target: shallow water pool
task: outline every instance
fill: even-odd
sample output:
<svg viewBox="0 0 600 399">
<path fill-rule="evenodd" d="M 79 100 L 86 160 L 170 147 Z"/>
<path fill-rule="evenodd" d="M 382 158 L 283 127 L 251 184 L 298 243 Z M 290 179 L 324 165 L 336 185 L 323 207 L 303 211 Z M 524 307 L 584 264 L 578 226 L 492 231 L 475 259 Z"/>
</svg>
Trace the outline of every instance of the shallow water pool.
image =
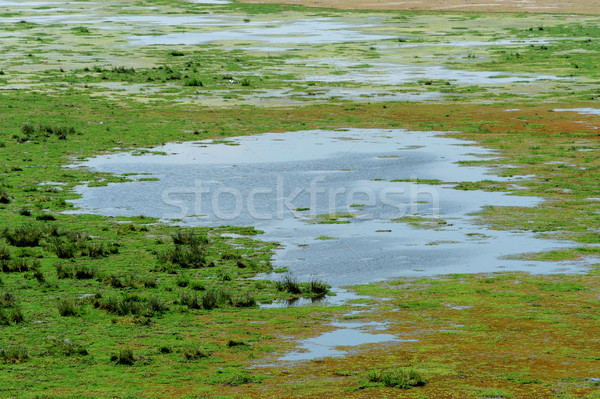
<svg viewBox="0 0 600 399">
<path fill-rule="evenodd" d="M 283 248 L 276 253 L 274 264 L 286 267 L 304 281 L 317 277 L 337 286 L 380 281 L 393 277 L 520 270 L 544 273 L 580 269 L 580 264 L 523 261 L 506 257 L 524 252 L 535 252 L 569 246 L 564 242 L 537 239 L 528 233 L 491 230 L 477 223 L 471 214 L 487 206 L 536 206 L 541 199 L 496 192 L 455 190 L 451 182 L 490 180 L 498 179 L 486 168 L 461 166 L 456 162 L 495 156 L 491 152 L 476 146 L 471 142 L 444 137 L 432 132 L 372 129 L 347 129 L 339 131 L 316 130 L 240 137 L 221 142 L 210 141 L 174 143 L 137 153 L 119 153 L 96 157 L 79 164 L 98 171 L 125 174 L 132 179 L 154 177 L 158 181 L 136 181 L 97 187 L 80 186 L 77 190 L 83 197 L 74 203 L 84 212 L 113 216 L 145 215 L 184 225 L 228 225 L 253 226 L 266 232 L 258 238 L 282 242 Z M 416 184 L 408 179 L 438 179 L 446 184 Z"/>
</svg>

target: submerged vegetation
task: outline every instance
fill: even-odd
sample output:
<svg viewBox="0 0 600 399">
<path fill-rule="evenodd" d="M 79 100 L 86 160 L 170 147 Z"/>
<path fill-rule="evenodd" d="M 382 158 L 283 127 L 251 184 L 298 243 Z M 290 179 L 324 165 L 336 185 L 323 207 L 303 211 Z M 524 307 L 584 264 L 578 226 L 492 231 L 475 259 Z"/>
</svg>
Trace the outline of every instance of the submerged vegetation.
<svg viewBox="0 0 600 399">
<path fill-rule="evenodd" d="M 339 11 L 275 5 L 147 1 L 153 8 L 124 11 L 120 2 L 102 7 L 98 16 L 121 15 L 120 23 L 105 30 L 81 22 L 39 23 L 35 11 L 6 12 L 2 27 L 6 57 L 0 61 L 0 379 L 0 396 L 99 397 L 385 397 L 401 394 L 408 397 L 596 397 L 598 372 L 597 297 L 600 192 L 598 186 L 600 116 L 553 110 L 598 107 L 599 33 L 595 16 Z M 396 281 L 352 288 L 364 297 L 342 305 L 259 308 L 280 299 L 321 298 L 331 294 L 331 286 L 321 280 L 300 281 L 289 272 L 271 281 L 261 277 L 273 271 L 272 256 L 278 244 L 259 240 L 261 232 L 250 227 L 181 228 L 145 216 L 119 217 L 77 214 L 71 201 L 78 197 L 74 187 L 114 184 L 129 179 L 65 165 L 101 153 L 137 148 L 139 155 L 152 146 L 175 140 L 224 139 L 241 134 L 351 127 L 452 131 L 453 136 L 472 139 L 497 152 L 497 156 L 476 161 L 504 177 L 527 176 L 517 181 L 446 182 L 416 177 L 409 182 L 433 185 L 451 183 L 456 189 L 498 191 L 536 196 L 546 200 L 533 208 L 489 206 L 476 215 L 477 221 L 498 229 L 534 232 L 542 237 L 573 240 L 577 247 L 520 256 L 531 261 L 579 261 L 590 267 L 585 274 L 537 276 L 521 273 L 447 276 Z M 274 46 L 264 51 L 239 42 L 167 46 L 130 44 L 128 36 L 133 24 L 137 36 L 193 32 L 191 25 L 157 27 L 130 19 L 139 12 L 144 19 L 232 14 L 244 28 L 291 25 L 297 20 L 352 23 L 367 18 L 378 28 L 361 28 L 371 34 L 387 30 L 392 38 L 351 42 L 311 41 Z M 296 338 L 312 337 L 331 328 L 328 322 L 346 317 L 380 322 L 401 340 L 347 351 L 348 356 L 295 364 L 277 363 L 279 355 L 297 346 Z M 443 75 L 403 80 L 390 84 L 378 80 L 391 62 L 393 77 L 403 68 L 444 66 Z M 405 216 L 394 221 L 420 229 L 446 229 L 447 221 Z M 361 215 L 349 212 L 314 216 L 309 222 L 344 226 Z M 484 81 L 452 79 L 455 70 L 473 73 L 494 71 L 503 73 Z M 525 72 L 555 75 L 528 83 L 502 80 Z M 431 101 L 398 103 L 408 95 L 432 94 Z M 76 16 L 86 2 L 64 4 Z M 369 311 L 354 315 L 355 305 L 363 305 Z M 359 212 L 366 205 L 356 203 L 350 207 Z"/>
</svg>

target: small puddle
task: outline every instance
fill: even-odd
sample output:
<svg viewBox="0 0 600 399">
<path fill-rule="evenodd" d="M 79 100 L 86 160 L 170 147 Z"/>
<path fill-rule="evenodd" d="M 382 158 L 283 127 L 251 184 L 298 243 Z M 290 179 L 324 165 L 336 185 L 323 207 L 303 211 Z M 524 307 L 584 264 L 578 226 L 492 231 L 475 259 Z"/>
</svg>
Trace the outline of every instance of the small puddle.
<svg viewBox="0 0 600 399">
<path fill-rule="evenodd" d="M 172 33 L 161 35 L 139 35 L 127 37 L 132 45 L 195 45 L 205 43 L 229 41 L 256 42 L 268 42 L 272 44 L 319 44 L 349 42 L 387 40 L 395 37 L 391 35 L 384 35 L 373 33 L 367 33 L 366 29 L 375 27 L 375 25 L 346 22 L 333 18 L 296 19 L 287 21 L 251 22 L 240 24 L 239 17 L 223 15 L 216 17 L 221 19 L 220 25 L 225 26 L 229 25 L 227 30 Z M 211 23 L 215 23 L 215 16 L 210 16 Z"/>
<path fill-rule="evenodd" d="M 600 115 L 600 109 L 596 108 L 573 108 L 571 109 L 555 109 L 552 111 L 557 112 L 575 112 L 584 115 Z"/>
<path fill-rule="evenodd" d="M 317 337 L 307 339 L 300 341 L 299 349 L 284 355 L 277 360 L 282 361 L 301 361 L 312 360 L 327 357 L 341 357 L 346 356 L 351 348 L 355 348 L 363 345 L 390 342 L 417 342 L 417 340 L 406 340 L 400 339 L 393 335 L 384 333 L 378 333 L 375 331 L 385 329 L 385 324 L 381 323 L 373 322 L 364 323 L 360 322 L 331 323 L 331 325 L 340 329 L 324 333 Z"/>
<path fill-rule="evenodd" d="M 330 73 L 326 72 L 322 74 L 305 76 L 305 81 L 334 82 L 352 82 L 385 85 L 400 85 L 422 80 L 424 81 L 441 80 L 460 84 L 479 85 L 509 84 L 514 83 L 528 83 L 545 80 L 561 80 L 568 79 L 552 75 L 538 74 L 516 74 L 504 72 L 460 70 L 437 65 L 404 65 L 389 63 L 376 63 L 370 62 L 368 67 L 362 67 L 358 70 L 352 68 L 361 64 L 356 62 L 339 59 L 325 59 L 306 64 L 307 67 L 319 67 L 328 66 L 332 68 Z M 300 62 L 294 60 L 294 65 Z M 341 70 L 342 74 L 335 73 Z"/>
</svg>

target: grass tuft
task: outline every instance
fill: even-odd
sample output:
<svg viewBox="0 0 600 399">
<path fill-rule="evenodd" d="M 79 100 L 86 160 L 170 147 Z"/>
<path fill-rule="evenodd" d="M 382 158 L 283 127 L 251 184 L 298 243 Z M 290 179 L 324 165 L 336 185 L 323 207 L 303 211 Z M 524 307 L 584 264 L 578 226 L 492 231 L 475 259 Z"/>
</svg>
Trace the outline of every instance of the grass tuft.
<svg viewBox="0 0 600 399">
<path fill-rule="evenodd" d="M 16 298 L 13 293 L 7 292 L 1 295 L 0 296 L 0 309 L 15 307 L 16 305 Z"/>
<path fill-rule="evenodd" d="M 408 370 L 390 370 L 374 371 L 368 374 L 368 382 L 379 383 L 387 387 L 393 387 L 403 389 L 408 389 L 419 386 L 423 386 L 428 382 L 419 373 L 412 369 Z"/>
<path fill-rule="evenodd" d="M 56 219 L 56 217 L 54 215 L 45 213 L 47 214 L 41 214 L 37 216 L 36 217 L 35 219 L 39 221 L 55 221 Z"/>
<path fill-rule="evenodd" d="M 64 298 L 59 301 L 57 306 L 59 314 L 64 317 L 77 316 L 81 314 L 81 308 L 76 302 L 69 298 Z"/>
<path fill-rule="evenodd" d="M 228 369 L 217 370 L 213 375 L 209 377 L 209 383 L 214 384 L 230 386 L 236 386 L 253 383 L 260 383 L 263 378 L 258 376 L 249 375 L 243 370 L 232 369 L 226 368 Z"/>
<path fill-rule="evenodd" d="M 194 347 L 190 347 L 188 348 L 182 348 L 181 352 L 183 356 L 186 361 L 191 361 L 209 357 L 213 354 L 212 353 L 202 348 Z"/>
<path fill-rule="evenodd" d="M 35 125 L 27 122 L 22 125 L 21 131 L 23 136 L 18 139 L 19 142 L 25 142 L 30 141 L 36 139 L 44 139 L 54 135 L 60 140 L 66 140 L 67 136 L 76 134 L 75 128 L 71 126 L 55 126 L 44 124 Z"/>
<path fill-rule="evenodd" d="M 232 305 L 236 307 L 245 308 L 256 307 L 257 303 L 253 295 L 248 292 L 246 292 L 242 294 L 233 298 L 232 301 Z"/>
<path fill-rule="evenodd" d="M 86 356 L 90 354 L 87 349 L 81 345 L 76 344 L 72 343 L 69 339 L 53 339 L 53 345 L 50 349 L 51 352 L 57 352 L 62 355 L 67 357 L 74 356 Z"/>
<path fill-rule="evenodd" d="M 196 234 L 192 231 L 184 230 L 180 230 L 174 233 L 173 233 L 171 237 L 174 244 L 177 245 L 181 245 L 200 246 L 207 245 L 209 241 L 206 236 Z"/>
<path fill-rule="evenodd" d="M 41 230 L 37 227 L 29 225 L 24 225 L 13 229 L 5 228 L 1 234 L 2 237 L 6 239 L 8 243 L 12 246 L 21 247 L 34 247 L 39 246 L 39 241 L 43 238 L 43 234 Z"/>
<path fill-rule="evenodd" d="M 180 294 L 179 302 L 180 304 L 188 307 L 188 309 L 201 309 L 202 307 L 199 300 L 197 293 L 193 293 L 184 292 Z"/>
<path fill-rule="evenodd" d="M 7 273 L 14 273 L 32 271 L 39 269 L 41 263 L 37 259 L 30 262 L 23 258 L 19 258 L 12 260 L 0 260 L 0 271 Z"/>
<path fill-rule="evenodd" d="M 45 276 L 41 270 L 35 270 L 33 274 L 33 276 L 38 282 L 38 283 L 42 284 L 46 283 L 46 281 Z"/>
<path fill-rule="evenodd" d="M 0 189 L 0 204 L 8 204 L 10 203 L 10 199 L 9 195 L 7 191 L 2 189 L 1 191 Z"/>
<path fill-rule="evenodd" d="M 162 263 L 176 266 L 187 269 L 195 269 L 207 266 L 204 247 L 193 245 L 188 246 L 186 245 L 176 245 L 175 247 L 164 251 L 158 254 L 158 260 Z"/>
<path fill-rule="evenodd" d="M 75 257 L 76 245 L 70 242 L 64 242 L 61 238 L 57 237 L 49 237 L 47 244 L 48 249 L 56 254 L 58 258 L 63 259 L 70 259 Z"/>
<path fill-rule="evenodd" d="M 184 84 L 185 86 L 194 87 L 202 87 L 203 85 L 202 81 L 196 78 L 194 78 L 187 80 Z"/>
<path fill-rule="evenodd" d="M 231 303 L 231 298 L 230 294 L 226 291 L 220 288 L 216 287 L 209 290 L 204 293 L 201 298 L 201 304 L 203 309 L 210 310 L 220 307 L 227 304 Z"/>
<path fill-rule="evenodd" d="M 18 308 L 13 309 L 8 316 L 9 320 L 14 323 L 16 324 L 23 323 L 25 320 L 24 316 L 20 308 L 16 307 Z"/>
<path fill-rule="evenodd" d="M 11 253 L 9 249 L 4 246 L 0 246 L 0 260 L 10 260 L 11 258 Z"/>
<path fill-rule="evenodd" d="M 161 299 L 153 295 L 148 299 L 147 306 L 150 314 L 161 314 L 167 312 L 169 309 L 166 303 Z"/>
<path fill-rule="evenodd" d="M 26 348 L 19 346 L 12 346 L 10 347 L 0 348 L 0 357 L 4 363 L 21 363 L 29 359 L 29 354 Z"/>
<path fill-rule="evenodd" d="M 301 294 L 301 289 L 300 284 L 297 279 L 290 273 L 286 273 L 280 281 L 276 282 L 276 289 L 281 292 L 287 292 L 293 294 Z"/>
<path fill-rule="evenodd" d="M 97 274 L 96 268 L 84 265 L 67 265 L 59 263 L 55 266 L 58 279 L 79 279 L 81 280 L 94 278 Z"/>
<path fill-rule="evenodd" d="M 308 284 L 308 292 L 313 295 L 319 297 L 317 296 L 322 296 L 326 295 L 329 291 L 330 290 L 330 286 L 321 280 L 316 279 L 312 279 Z"/>
<path fill-rule="evenodd" d="M 118 365 L 126 365 L 131 366 L 135 364 L 136 360 L 134 355 L 132 351 L 128 349 L 124 349 L 126 350 L 122 350 L 117 354 L 112 355 L 110 360 Z"/>
</svg>

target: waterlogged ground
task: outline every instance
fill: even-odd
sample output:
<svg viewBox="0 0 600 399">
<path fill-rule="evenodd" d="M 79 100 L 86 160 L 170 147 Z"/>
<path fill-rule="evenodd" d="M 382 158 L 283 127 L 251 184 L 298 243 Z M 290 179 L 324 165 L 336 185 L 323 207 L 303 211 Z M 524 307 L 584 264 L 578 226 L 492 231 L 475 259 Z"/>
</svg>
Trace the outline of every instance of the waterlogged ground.
<svg viewBox="0 0 600 399">
<path fill-rule="evenodd" d="M 505 101 L 516 95 L 535 101 L 571 95 L 573 90 L 586 94 L 594 89 L 596 42 L 588 39 L 597 35 L 593 16 L 537 15 L 428 14 L 409 12 L 346 12 L 312 9 L 301 10 L 296 6 L 271 6 L 182 2 L 132 4 L 113 2 L 75 2 L 0 4 L 3 63 L 0 90 L 33 89 L 40 92 L 90 95 L 147 102 L 173 101 L 211 107 L 245 104 L 277 106 L 329 101 L 423 101 L 440 99 L 485 102 Z M 539 68 L 542 60 L 553 60 L 554 66 Z"/>
<path fill-rule="evenodd" d="M 568 247 L 570 243 L 535 239 L 534 235 L 492 230 L 476 225 L 469 215 L 487 206 L 534 207 L 540 203 L 540 198 L 509 195 L 505 193 L 453 189 L 461 182 L 510 181 L 517 187 L 524 176 L 500 177 L 491 175 L 490 169 L 459 164 L 494 157 L 490 151 L 474 146 L 472 142 L 439 136 L 434 133 L 383 129 L 343 129 L 339 131 L 320 130 L 258 135 L 230 140 L 224 143 L 211 141 L 170 144 L 136 152 L 95 157 L 78 165 L 98 171 L 142 180 L 96 187 L 81 186 L 76 189 L 83 197 L 74 203 L 80 210 L 107 216 L 148 216 L 191 226 L 217 226 L 221 225 L 252 226 L 265 232 L 261 238 L 283 244 L 276 254 L 274 265 L 289 269 L 304 282 L 317 278 L 337 286 L 375 282 L 399 276 L 516 270 L 539 272 L 576 271 L 587 263 L 538 262 L 517 259 L 522 252 L 539 252 Z"/>
<path fill-rule="evenodd" d="M 547 14 L 563 3 L 491 4 L 472 8 L 536 10 L 546 14 L 342 10 L 215 1 L 0 2 L 0 383 L 0 397 L 278 397 L 599 398 L 598 271 L 600 209 L 598 139 L 598 16 L 584 14 L 575 2 L 567 14 Z M 260 187 L 277 190 L 277 178 L 306 189 L 315 178 L 324 177 L 323 188 L 357 188 L 379 195 L 389 187 L 427 190 L 427 199 L 389 193 L 392 204 L 342 198 L 330 205 L 325 195 L 314 203 L 300 194 L 276 221 L 257 221 L 246 212 L 222 224 L 211 201 L 197 204 L 182 191 L 200 180 L 214 191 L 226 184 L 247 199 L 261 170 Z M 296 285 L 288 269 L 309 280 L 319 276 L 335 286 L 323 299 L 327 287 L 319 282 Z M 258 213 L 273 211 L 269 195 L 256 194 Z M 415 205 L 415 212 L 402 215 L 396 203 Z M 432 217 L 435 193 L 440 194 L 439 218 Z M 401 376 L 410 374 L 409 389 L 398 388 Z M 74 208 L 90 201 L 93 215 Z M 168 216 L 157 210 L 167 202 L 170 206 Z M 92 169 L 67 167 L 88 162 Z"/>
</svg>

